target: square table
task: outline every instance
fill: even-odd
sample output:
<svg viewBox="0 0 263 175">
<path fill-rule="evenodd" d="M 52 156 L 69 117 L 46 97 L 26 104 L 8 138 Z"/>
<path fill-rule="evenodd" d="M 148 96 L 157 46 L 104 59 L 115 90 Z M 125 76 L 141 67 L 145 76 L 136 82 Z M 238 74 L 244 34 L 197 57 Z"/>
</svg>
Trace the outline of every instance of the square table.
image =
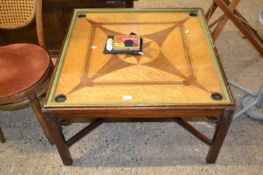
<svg viewBox="0 0 263 175">
<path fill-rule="evenodd" d="M 213 164 L 216 160 L 232 120 L 232 114 L 234 110 L 234 102 L 222 67 L 208 29 L 202 9 L 194 9 L 124 9 L 111 10 L 95 9 L 76 9 L 62 50 L 56 65 L 44 105 L 43 111 L 51 137 L 51 141 L 55 144 L 64 164 L 69 166 L 73 162 L 69 151 L 69 147 L 104 122 L 129 119 L 153 121 L 157 119 L 161 121 L 168 119 L 172 119 L 203 142 L 210 146 L 206 161 Z M 132 33 L 139 34 L 143 39 L 143 55 L 105 54 L 103 52 L 108 35 L 116 34 L 120 35 Z M 217 119 L 215 132 L 213 138 L 209 138 L 190 125 L 184 118 L 189 117 L 205 117 Z M 87 120 L 92 122 L 89 125 L 66 141 L 61 126 L 70 122 L 82 122 Z"/>
</svg>

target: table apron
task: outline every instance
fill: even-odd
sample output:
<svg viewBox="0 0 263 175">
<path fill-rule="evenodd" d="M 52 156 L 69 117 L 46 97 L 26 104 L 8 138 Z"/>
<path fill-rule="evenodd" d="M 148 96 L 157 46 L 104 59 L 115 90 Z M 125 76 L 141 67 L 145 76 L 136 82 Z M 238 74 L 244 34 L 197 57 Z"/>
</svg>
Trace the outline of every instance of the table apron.
<svg viewBox="0 0 263 175">
<path fill-rule="evenodd" d="M 195 109 L 106 109 L 94 110 L 96 109 L 88 110 L 83 110 L 63 109 L 65 110 L 55 109 L 50 110 L 44 109 L 44 112 L 43 110 L 45 116 L 50 117 L 69 119 L 73 119 L 77 118 L 81 119 L 98 118 L 162 118 L 185 117 L 216 117 L 221 116 L 224 112 L 225 109 L 233 109 L 233 107 L 221 107 L 223 108 L 219 108 Z"/>
</svg>

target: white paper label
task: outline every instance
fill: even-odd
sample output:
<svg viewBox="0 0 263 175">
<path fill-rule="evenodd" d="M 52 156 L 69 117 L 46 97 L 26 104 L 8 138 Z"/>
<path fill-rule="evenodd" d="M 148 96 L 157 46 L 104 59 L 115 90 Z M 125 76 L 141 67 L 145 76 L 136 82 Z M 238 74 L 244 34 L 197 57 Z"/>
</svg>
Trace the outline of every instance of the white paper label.
<svg viewBox="0 0 263 175">
<path fill-rule="evenodd" d="M 122 99 L 125 100 L 132 100 L 132 96 L 127 96 L 129 95 L 125 96 L 122 96 Z"/>
</svg>

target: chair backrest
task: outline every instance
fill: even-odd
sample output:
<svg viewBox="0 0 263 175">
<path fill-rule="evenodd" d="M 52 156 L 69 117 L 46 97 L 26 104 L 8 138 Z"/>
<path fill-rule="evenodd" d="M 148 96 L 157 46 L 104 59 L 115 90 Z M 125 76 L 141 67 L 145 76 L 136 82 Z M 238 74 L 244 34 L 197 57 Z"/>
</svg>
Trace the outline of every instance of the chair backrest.
<svg viewBox="0 0 263 175">
<path fill-rule="evenodd" d="M 37 34 L 39 45 L 44 47 L 45 43 L 44 42 L 43 30 L 42 17 L 42 0 L 0 0 L 0 28 L 5 29 L 15 29 L 23 27 L 29 25 L 34 19 L 35 17 L 36 21 L 36 26 Z"/>
</svg>

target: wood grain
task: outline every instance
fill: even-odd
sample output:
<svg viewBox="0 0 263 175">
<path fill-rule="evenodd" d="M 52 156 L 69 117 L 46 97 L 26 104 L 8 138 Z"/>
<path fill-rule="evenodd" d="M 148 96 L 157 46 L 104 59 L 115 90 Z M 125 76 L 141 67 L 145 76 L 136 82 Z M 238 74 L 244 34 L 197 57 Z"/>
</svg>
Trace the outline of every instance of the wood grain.
<svg viewBox="0 0 263 175">
<path fill-rule="evenodd" d="M 87 13 L 85 18 L 76 18 L 72 31 L 68 36 L 70 39 L 63 59 L 63 63 L 57 85 L 54 84 L 55 93 L 47 106 L 90 106 L 94 105 L 105 106 L 119 105 L 130 106 L 166 105 L 173 104 L 230 104 L 231 102 L 224 83 L 211 42 L 206 33 L 201 18 L 202 13 L 198 12 L 198 17 L 189 16 L 189 12 L 131 12 L 127 13 L 123 12 L 113 13 Z M 112 55 L 103 53 L 106 39 L 109 34 L 128 34 L 131 32 L 141 35 L 144 40 L 143 50 L 144 54 L 140 56 L 126 55 Z M 68 99 L 62 103 L 55 103 L 55 97 L 63 93 Z M 213 92 L 219 93 L 223 96 L 223 100 L 215 100 L 210 97 Z M 128 96 L 131 100 L 124 100 Z"/>
</svg>

